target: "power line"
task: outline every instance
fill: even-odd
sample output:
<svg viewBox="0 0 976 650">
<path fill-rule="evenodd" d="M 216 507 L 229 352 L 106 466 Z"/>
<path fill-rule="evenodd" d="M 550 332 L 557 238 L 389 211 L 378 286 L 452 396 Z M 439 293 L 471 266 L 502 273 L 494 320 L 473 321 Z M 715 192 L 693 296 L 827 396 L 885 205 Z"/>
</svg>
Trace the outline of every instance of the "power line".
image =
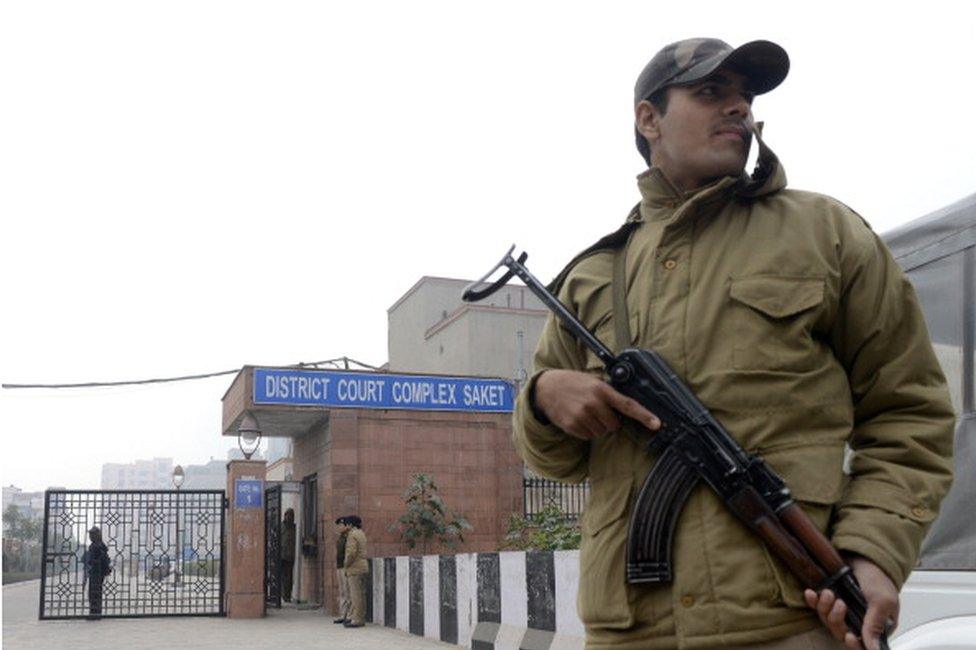
<svg viewBox="0 0 976 650">
<path fill-rule="evenodd" d="M 29 384 L 7 383 L 2 384 L 2 389 L 64 389 L 110 387 L 167 383 L 196 380 L 239 373 L 242 368 L 235 369 L 209 373 L 160 378 L 102 382 L 63 383 L 57 384 Z M 347 357 L 338 357 L 340 358 L 308 363 L 302 362 L 282 367 L 291 368 L 318 368 L 322 366 L 349 370 L 351 364 L 372 370 L 381 370 L 378 368 Z"/>
<path fill-rule="evenodd" d="M 105 382 L 90 382 L 63 384 L 2 384 L 2 389 L 55 389 L 78 388 L 113 387 L 174 382 L 194 380 L 238 373 L 240 368 L 236 369 L 211 373 L 173 377 Z"/>
</svg>

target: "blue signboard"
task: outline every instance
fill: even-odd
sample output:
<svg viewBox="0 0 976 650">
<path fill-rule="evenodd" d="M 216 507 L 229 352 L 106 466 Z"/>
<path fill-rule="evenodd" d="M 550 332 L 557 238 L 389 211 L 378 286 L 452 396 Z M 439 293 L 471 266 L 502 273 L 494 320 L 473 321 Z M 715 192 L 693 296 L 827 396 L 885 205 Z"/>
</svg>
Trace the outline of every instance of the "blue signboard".
<svg viewBox="0 0 976 650">
<path fill-rule="evenodd" d="M 253 404 L 268 404 L 355 408 L 493 412 L 509 412 L 513 410 L 514 386 L 505 380 L 374 373 L 255 368 L 253 377 L 254 385 Z"/>
<path fill-rule="evenodd" d="M 235 508 L 263 508 L 263 481 L 255 479 L 235 479 Z"/>
</svg>

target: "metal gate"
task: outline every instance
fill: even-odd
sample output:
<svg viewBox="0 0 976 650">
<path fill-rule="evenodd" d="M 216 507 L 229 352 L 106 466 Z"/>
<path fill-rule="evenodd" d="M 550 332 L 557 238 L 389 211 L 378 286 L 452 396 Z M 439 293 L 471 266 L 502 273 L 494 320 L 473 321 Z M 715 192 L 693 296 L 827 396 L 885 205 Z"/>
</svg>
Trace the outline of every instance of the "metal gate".
<svg viewBox="0 0 976 650">
<path fill-rule="evenodd" d="M 280 484 L 266 488 L 265 493 L 265 597 L 266 605 L 280 608 L 282 599 L 281 535 L 282 504 L 282 488 Z"/>
<path fill-rule="evenodd" d="M 200 616 L 224 614 L 224 490 L 103 490 L 99 491 L 49 490 L 45 494 L 45 515 L 43 536 L 39 619 L 65 619 L 91 617 Z M 107 572 L 98 552 L 90 552 L 92 547 L 89 530 L 98 527 L 107 550 Z"/>
</svg>

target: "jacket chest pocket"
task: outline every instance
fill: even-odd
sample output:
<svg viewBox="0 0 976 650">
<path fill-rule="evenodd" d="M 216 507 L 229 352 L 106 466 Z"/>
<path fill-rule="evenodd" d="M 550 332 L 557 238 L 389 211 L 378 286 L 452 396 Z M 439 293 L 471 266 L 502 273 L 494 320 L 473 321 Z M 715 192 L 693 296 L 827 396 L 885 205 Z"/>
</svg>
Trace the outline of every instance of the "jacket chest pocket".
<svg viewBox="0 0 976 650">
<path fill-rule="evenodd" d="M 733 279 L 729 289 L 733 343 L 732 365 L 735 370 L 766 370 L 790 372 L 804 372 L 816 365 L 818 344 L 813 337 L 813 328 L 824 300 L 824 279 L 812 277 L 774 276 L 764 275 Z"/>
</svg>

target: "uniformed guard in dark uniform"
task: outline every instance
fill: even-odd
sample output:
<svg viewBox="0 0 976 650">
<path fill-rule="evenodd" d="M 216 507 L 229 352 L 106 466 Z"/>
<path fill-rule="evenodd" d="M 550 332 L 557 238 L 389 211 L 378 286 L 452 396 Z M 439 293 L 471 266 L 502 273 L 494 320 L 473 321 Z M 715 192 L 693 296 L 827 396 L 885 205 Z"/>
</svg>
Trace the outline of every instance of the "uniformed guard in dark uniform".
<svg viewBox="0 0 976 650">
<path fill-rule="evenodd" d="M 335 520 L 336 527 L 339 533 L 336 542 L 336 570 L 337 582 L 339 587 L 338 616 L 333 622 L 337 624 L 342 624 L 347 622 L 351 603 L 350 604 L 348 585 L 344 569 L 346 541 L 349 529 L 349 526 L 345 517 L 340 517 Z"/>
<path fill-rule="evenodd" d="M 101 531 L 98 527 L 92 527 L 89 531 L 90 544 L 84 559 L 85 569 L 88 579 L 89 613 L 89 619 L 97 619 L 101 617 L 102 611 L 103 581 L 111 572 L 107 546 L 103 542 Z"/>
</svg>

